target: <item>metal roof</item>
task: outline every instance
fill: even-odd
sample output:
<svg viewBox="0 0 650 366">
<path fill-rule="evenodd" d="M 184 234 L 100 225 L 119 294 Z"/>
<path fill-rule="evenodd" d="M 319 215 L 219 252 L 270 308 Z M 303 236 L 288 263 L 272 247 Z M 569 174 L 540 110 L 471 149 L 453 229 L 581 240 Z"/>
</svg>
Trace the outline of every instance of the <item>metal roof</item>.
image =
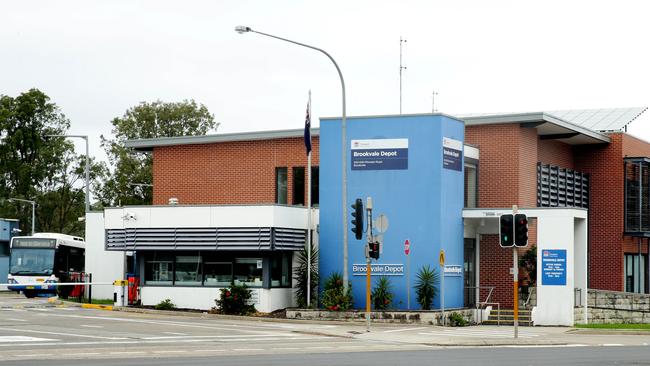
<svg viewBox="0 0 650 366">
<path fill-rule="evenodd" d="M 201 144 L 207 144 L 224 142 L 264 140 L 303 137 L 304 129 L 300 128 L 301 129 L 281 130 L 263 131 L 205 135 L 195 136 L 165 137 L 146 139 L 126 140 L 125 147 L 141 151 L 151 151 L 155 147 Z M 312 128 L 311 132 L 312 136 L 319 136 L 319 128 Z"/>
<path fill-rule="evenodd" d="M 622 108 L 600 109 L 566 110 L 549 111 L 545 112 L 556 117 L 595 131 L 623 131 L 625 127 L 647 110 L 647 107 L 639 107 L 635 108 Z"/>
</svg>

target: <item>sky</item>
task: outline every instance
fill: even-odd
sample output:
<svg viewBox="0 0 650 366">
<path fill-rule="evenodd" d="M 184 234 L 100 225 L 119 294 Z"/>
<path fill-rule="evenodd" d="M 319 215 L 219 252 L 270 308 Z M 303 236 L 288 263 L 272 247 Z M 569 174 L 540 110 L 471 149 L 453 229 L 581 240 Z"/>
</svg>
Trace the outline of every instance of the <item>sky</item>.
<svg viewBox="0 0 650 366">
<path fill-rule="evenodd" d="M 338 1 L 274 1 L 252 0 L 224 1 L 91 1 L 20 1 L 4 1 L 0 7 L 0 94 L 15 96 L 34 87 L 46 92 L 71 121 L 70 133 L 89 135 L 91 154 L 103 160 L 99 135 L 111 135 L 111 120 L 141 102 L 194 100 L 207 106 L 219 124 L 217 133 L 302 128 L 309 89 L 312 93 L 312 126 L 317 127 L 319 117 L 341 116 L 341 88 L 336 70 L 328 58 L 316 51 L 252 33 L 238 34 L 233 30 L 237 24 L 321 48 L 337 60 L 346 83 L 348 115 L 398 114 L 400 109 L 400 39 L 403 38 L 402 113 L 427 113 L 432 111 L 432 93 L 436 90 L 435 109 L 446 114 L 501 112 L 529 112 L 546 110 L 650 106 L 650 1 L 408 1 Z M 650 110 L 630 126 L 629 132 L 650 142 Z M 78 142 L 77 151 L 83 152 L 83 142 Z"/>
</svg>

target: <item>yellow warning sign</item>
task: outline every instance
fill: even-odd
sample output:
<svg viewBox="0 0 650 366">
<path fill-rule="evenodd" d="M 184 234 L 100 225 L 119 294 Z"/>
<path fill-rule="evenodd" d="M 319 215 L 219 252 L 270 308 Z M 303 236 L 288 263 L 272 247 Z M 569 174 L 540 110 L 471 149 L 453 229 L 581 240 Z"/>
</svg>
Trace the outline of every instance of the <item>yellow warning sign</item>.
<svg viewBox="0 0 650 366">
<path fill-rule="evenodd" d="M 439 259 L 440 266 L 444 266 L 445 264 L 445 254 L 444 250 L 440 250 Z"/>
</svg>

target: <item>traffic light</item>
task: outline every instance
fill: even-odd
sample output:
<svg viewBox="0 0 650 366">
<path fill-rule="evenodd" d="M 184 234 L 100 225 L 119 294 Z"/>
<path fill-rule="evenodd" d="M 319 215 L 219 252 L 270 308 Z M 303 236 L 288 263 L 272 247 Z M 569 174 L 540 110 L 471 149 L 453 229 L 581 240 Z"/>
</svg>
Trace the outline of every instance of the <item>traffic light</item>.
<svg viewBox="0 0 650 366">
<path fill-rule="evenodd" d="M 352 206 L 351 204 L 352 210 L 352 218 L 351 222 L 352 226 L 351 230 L 354 232 L 356 240 L 361 240 L 363 236 L 363 226 L 364 216 L 363 207 L 363 203 L 362 199 L 358 198 Z"/>
<path fill-rule="evenodd" d="M 523 247 L 527 246 L 528 242 L 528 221 L 526 215 L 522 214 L 516 214 L 514 217 L 515 224 L 514 228 L 515 232 L 514 245 L 518 247 Z"/>
<path fill-rule="evenodd" d="M 514 244 L 513 236 L 514 232 L 513 219 L 514 219 L 512 214 L 505 214 L 500 216 L 499 234 L 501 247 L 512 247 Z"/>
<path fill-rule="evenodd" d="M 374 242 L 372 242 L 368 243 L 369 247 L 369 255 L 370 257 L 375 259 L 378 260 L 380 255 L 380 243 L 376 241 Z"/>
</svg>

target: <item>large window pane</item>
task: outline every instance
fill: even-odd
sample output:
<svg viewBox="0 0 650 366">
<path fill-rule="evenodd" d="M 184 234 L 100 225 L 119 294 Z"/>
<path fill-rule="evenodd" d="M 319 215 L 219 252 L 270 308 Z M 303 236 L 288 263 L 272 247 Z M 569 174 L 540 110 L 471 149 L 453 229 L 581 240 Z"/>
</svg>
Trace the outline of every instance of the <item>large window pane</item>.
<svg viewBox="0 0 650 366">
<path fill-rule="evenodd" d="M 464 197 L 465 197 L 464 207 L 469 208 L 473 208 L 477 207 L 478 194 L 477 173 L 477 169 L 476 165 L 470 164 L 465 164 L 465 175 L 464 179 L 465 193 Z"/>
<path fill-rule="evenodd" d="M 305 188 L 305 167 L 295 167 L 292 169 L 293 177 L 292 176 L 293 184 L 293 205 L 305 205 L 306 201 Z"/>
<path fill-rule="evenodd" d="M 263 283 L 262 276 L 263 276 L 262 265 L 263 262 L 261 258 L 235 258 L 234 275 L 234 282 L 239 285 L 244 284 L 250 287 L 261 287 Z"/>
<path fill-rule="evenodd" d="M 287 204 L 287 168 L 286 167 L 282 168 L 276 168 L 276 203 L 281 204 Z"/>
<path fill-rule="evenodd" d="M 271 287 L 291 287 L 291 262 L 289 253 L 278 257 L 271 258 Z"/>
<path fill-rule="evenodd" d="M 175 278 L 175 285 L 199 286 L 202 284 L 201 261 L 201 257 L 198 255 L 176 255 Z"/>
<path fill-rule="evenodd" d="M 233 267 L 231 262 L 222 262 L 206 261 L 204 265 L 205 278 L 204 283 L 205 286 L 216 286 L 225 287 L 230 286 L 233 280 Z"/>
<path fill-rule="evenodd" d="M 155 253 L 149 255 L 145 261 L 145 284 L 150 285 L 172 285 L 173 273 L 173 256 L 170 254 L 153 252 Z"/>
</svg>

